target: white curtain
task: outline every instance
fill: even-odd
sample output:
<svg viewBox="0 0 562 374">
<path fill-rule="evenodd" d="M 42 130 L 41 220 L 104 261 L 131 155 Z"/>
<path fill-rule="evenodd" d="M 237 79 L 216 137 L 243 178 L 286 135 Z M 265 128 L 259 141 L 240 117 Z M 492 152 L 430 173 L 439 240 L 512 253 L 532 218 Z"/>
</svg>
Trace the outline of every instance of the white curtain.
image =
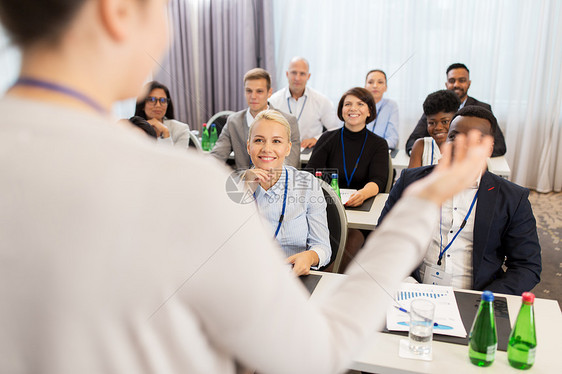
<svg viewBox="0 0 562 374">
<path fill-rule="evenodd" d="M 469 66 L 472 83 L 468 95 L 490 104 L 505 135 L 507 146 L 507 159 L 512 171 L 512 180 L 518 184 L 544 192 L 562 190 L 562 157 L 560 147 L 562 140 L 562 2 L 545 0 L 472 0 L 391 0 L 274 0 L 275 52 L 278 88 L 286 85 L 285 71 L 290 59 L 298 54 L 310 60 L 311 74 L 310 85 L 327 95 L 336 104 L 345 90 L 354 86 L 363 86 L 366 72 L 374 68 L 384 69 L 388 76 L 388 91 L 384 96 L 398 101 L 400 112 L 400 143 L 402 147 L 422 113 L 422 103 L 428 93 L 445 88 L 445 70 L 450 63 L 461 62 Z"/>
<path fill-rule="evenodd" d="M 14 83 L 19 73 L 21 58 L 19 50 L 11 45 L 9 40 L 3 28 L 0 26 L 0 72 L 1 70 L 0 79 L 0 96 Z"/>
</svg>

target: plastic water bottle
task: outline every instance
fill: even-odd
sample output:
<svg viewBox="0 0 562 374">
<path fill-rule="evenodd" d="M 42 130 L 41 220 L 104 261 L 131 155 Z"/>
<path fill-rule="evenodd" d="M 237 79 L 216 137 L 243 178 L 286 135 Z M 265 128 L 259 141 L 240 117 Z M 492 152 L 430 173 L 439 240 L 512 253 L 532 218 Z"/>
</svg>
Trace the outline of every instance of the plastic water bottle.
<svg viewBox="0 0 562 374">
<path fill-rule="evenodd" d="M 206 123 L 203 124 L 203 128 L 202 139 L 201 144 L 203 151 L 210 151 L 210 139 L 209 134 Z"/>
<path fill-rule="evenodd" d="M 534 310 L 533 306 L 535 297 L 534 293 L 526 292 L 522 294 L 522 305 L 517 317 L 516 322 L 509 338 L 507 353 L 509 364 L 513 367 L 519 369 L 527 369 L 531 368 L 535 361 L 536 345 L 537 345 L 534 316 Z"/>
<path fill-rule="evenodd" d="M 316 171 L 315 173 L 315 177 L 318 179 L 322 180 L 323 179 L 322 176 L 322 172 L 320 171 Z"/>
<path fill-rule="evenodd" d="M 338 175 L 339 174 L 333 173 L 331 177 L 331 186 L 341 200 L 341 195 L 338 180 Z"/>
<path fill-rule="evenodd" d="M 218 134 L 217 129 L 215 124 L 214 123 L 211 125 L 210 138 L 210 146 L 209 150 L 212 150 L 214 147 L 218 139 Z"/>
<path fill-rule="evenodd" d="M 494 297 L 492 292 L 488 291 L 484 291 L 481 298 L 481 302 L 470 332 L 469 339 L 469 356 L 470 360 L 474 365 L 481 366 L 488 366 L 492 364 L 494 360 L 497 347 L 497 337 L 493 304 Z"/>
</svg>

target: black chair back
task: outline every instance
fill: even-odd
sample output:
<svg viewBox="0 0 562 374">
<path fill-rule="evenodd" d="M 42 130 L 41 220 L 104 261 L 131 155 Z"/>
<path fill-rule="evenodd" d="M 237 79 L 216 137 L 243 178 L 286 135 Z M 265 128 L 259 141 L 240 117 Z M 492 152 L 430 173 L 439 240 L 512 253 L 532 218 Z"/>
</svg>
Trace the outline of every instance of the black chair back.
<svg viewBox="0 0 562 374">
<path fill-rule="evenodd" d="M 321 183 L 324 196 L 327 205 L 326 209 L 327 215 L 327 222 L 330 235 L 331 255 L 331 259 L 329 264 L 319 269 L 321 272 L 327 268 L 333 263 L 332 272 L 337 273 L 339 269 L 343 256 L 345 245 L 347 238 L 347 218 L 344 207 L 340 199 L 333 190 L 330 185 L 322 181 Z"/>
</svg>

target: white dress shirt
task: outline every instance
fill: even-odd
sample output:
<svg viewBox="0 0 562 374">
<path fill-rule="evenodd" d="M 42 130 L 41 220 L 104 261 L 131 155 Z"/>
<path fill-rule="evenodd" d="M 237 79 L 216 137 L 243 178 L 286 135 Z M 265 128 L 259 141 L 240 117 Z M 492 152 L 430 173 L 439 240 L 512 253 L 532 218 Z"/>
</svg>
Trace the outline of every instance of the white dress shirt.
<svg viewBox="0 0 562 374">
<path fill-rule="evenodd" d="M 342 127 L 343 123 L 337 116 L 333 105 L 327 97 L 320 93 L 306 86 L 303 95 L 296 100 L 293 98 L 288 87 L 286 87 L 273 94 L 269 100 L 273 106 L 284 112 L 291 114 L 297 118 L 301 137 L 301 141 L 305 139 L 314 138 L 318 139 L 323 132 L 323 126 L 329 131 Z"/>
<path fill-rule="evenodd" d="M 255 117 L 251 114 L 249 107 L 246 111 L 245 118 L 246 118 L 246 122 L 249 128 L 250 127 L 253 122 Z M 270 109 L 268 104 L 268 106 L 263 110 L 267 110 Z"/>
<path fill-rule="evenodd" d="M 429 137 L 423 137 L 424 145 L 422 156 L 422 166 L 436 165 L 442 156 L 439 147 L 433 138 L 430 135 Z"/>
<path fill-rule="evenodd" d="M 438 268 L 437 262 L 439 257 L 440 247 L 442 251 L 451 241 L 459 229 L 468 212 L 477 191 L 477 187 L 467 189 L 456 195 L 450 200 L 444 203 L 441 210 L 441 223 L 434 232 L 432 238 L 428 251 L 425 256 L 423 265 L 420 268 L 420 274 L 422 281 L 428 266 Z M 476 200 L 466 224 L 451 246 L 443 255 L 441 269 L 452 276 L 452 283 L 448 285 L 458 288 L 471 289 L 473 272 L 472 265 L 473 239 L 474 223 L 477 201 Z"/>
<path fill-rule="evenodd" d="M 285 166 L 279 180 L 270 188 L 266 191 L 259 185 L 256 191 L 255 196 L 259 211 L 266 220 L 271 229 L 273 235 L 277 228 L 282 210 L 285 191 L 285 181 L 288 173 L 286 208 L 283 221 L 276 239 L 280 244 L 286 257 L 308 250 L 314 250 L 319 255 L 319 264 L 314 269 L 327 265 L 331 257 L 330 235 L 327 224 L 326 209 L 326 204 L 321 187 L 316 178 L 311 173 L 297 170 L 293 167 Z"/>
</svg>

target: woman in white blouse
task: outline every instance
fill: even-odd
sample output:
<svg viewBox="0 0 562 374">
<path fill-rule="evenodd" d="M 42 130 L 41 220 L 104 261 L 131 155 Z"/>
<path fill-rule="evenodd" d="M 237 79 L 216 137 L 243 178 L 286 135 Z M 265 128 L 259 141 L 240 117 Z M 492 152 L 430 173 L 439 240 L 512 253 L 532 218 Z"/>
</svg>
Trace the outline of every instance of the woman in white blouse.
<svg viewBox="0 0 562 374">
<path fill-rule="evenodd" d="M 273 110 L 265 110 L 257 115 L 250 128 L 247 149 L 254 167 L 245 173 L 245 179 L 253 184 L 252 189 L 260 212 L 271 228 L 272 233 L 293 266 L 294 273 L 298 275 L 308 274 L 311 267 L 316 268 L 325 266 L 330 262 L 331 252 L 326 213 L 326 204 L 319 181 L 307 172 L 298 170 L 293 167 L 284 165 L 285 157 L 289 155 L 291 149 L 290 134 L 290 125 L 280 112 Z"/>
<path fill-rule="evenodd" d="M 156 81 L 152 81 L 147 84 L 144 92 L 148 92 L 147 96 L 138 99 L 136 104 L 135 115 L 146 119 L 156 132 L 159 143 L 165 143 L 181 149 L 187 149 L 189 144 L 189 125 L 174 119 L 174 109 L 169 90 L 166 86 Z"/>
</svg>

